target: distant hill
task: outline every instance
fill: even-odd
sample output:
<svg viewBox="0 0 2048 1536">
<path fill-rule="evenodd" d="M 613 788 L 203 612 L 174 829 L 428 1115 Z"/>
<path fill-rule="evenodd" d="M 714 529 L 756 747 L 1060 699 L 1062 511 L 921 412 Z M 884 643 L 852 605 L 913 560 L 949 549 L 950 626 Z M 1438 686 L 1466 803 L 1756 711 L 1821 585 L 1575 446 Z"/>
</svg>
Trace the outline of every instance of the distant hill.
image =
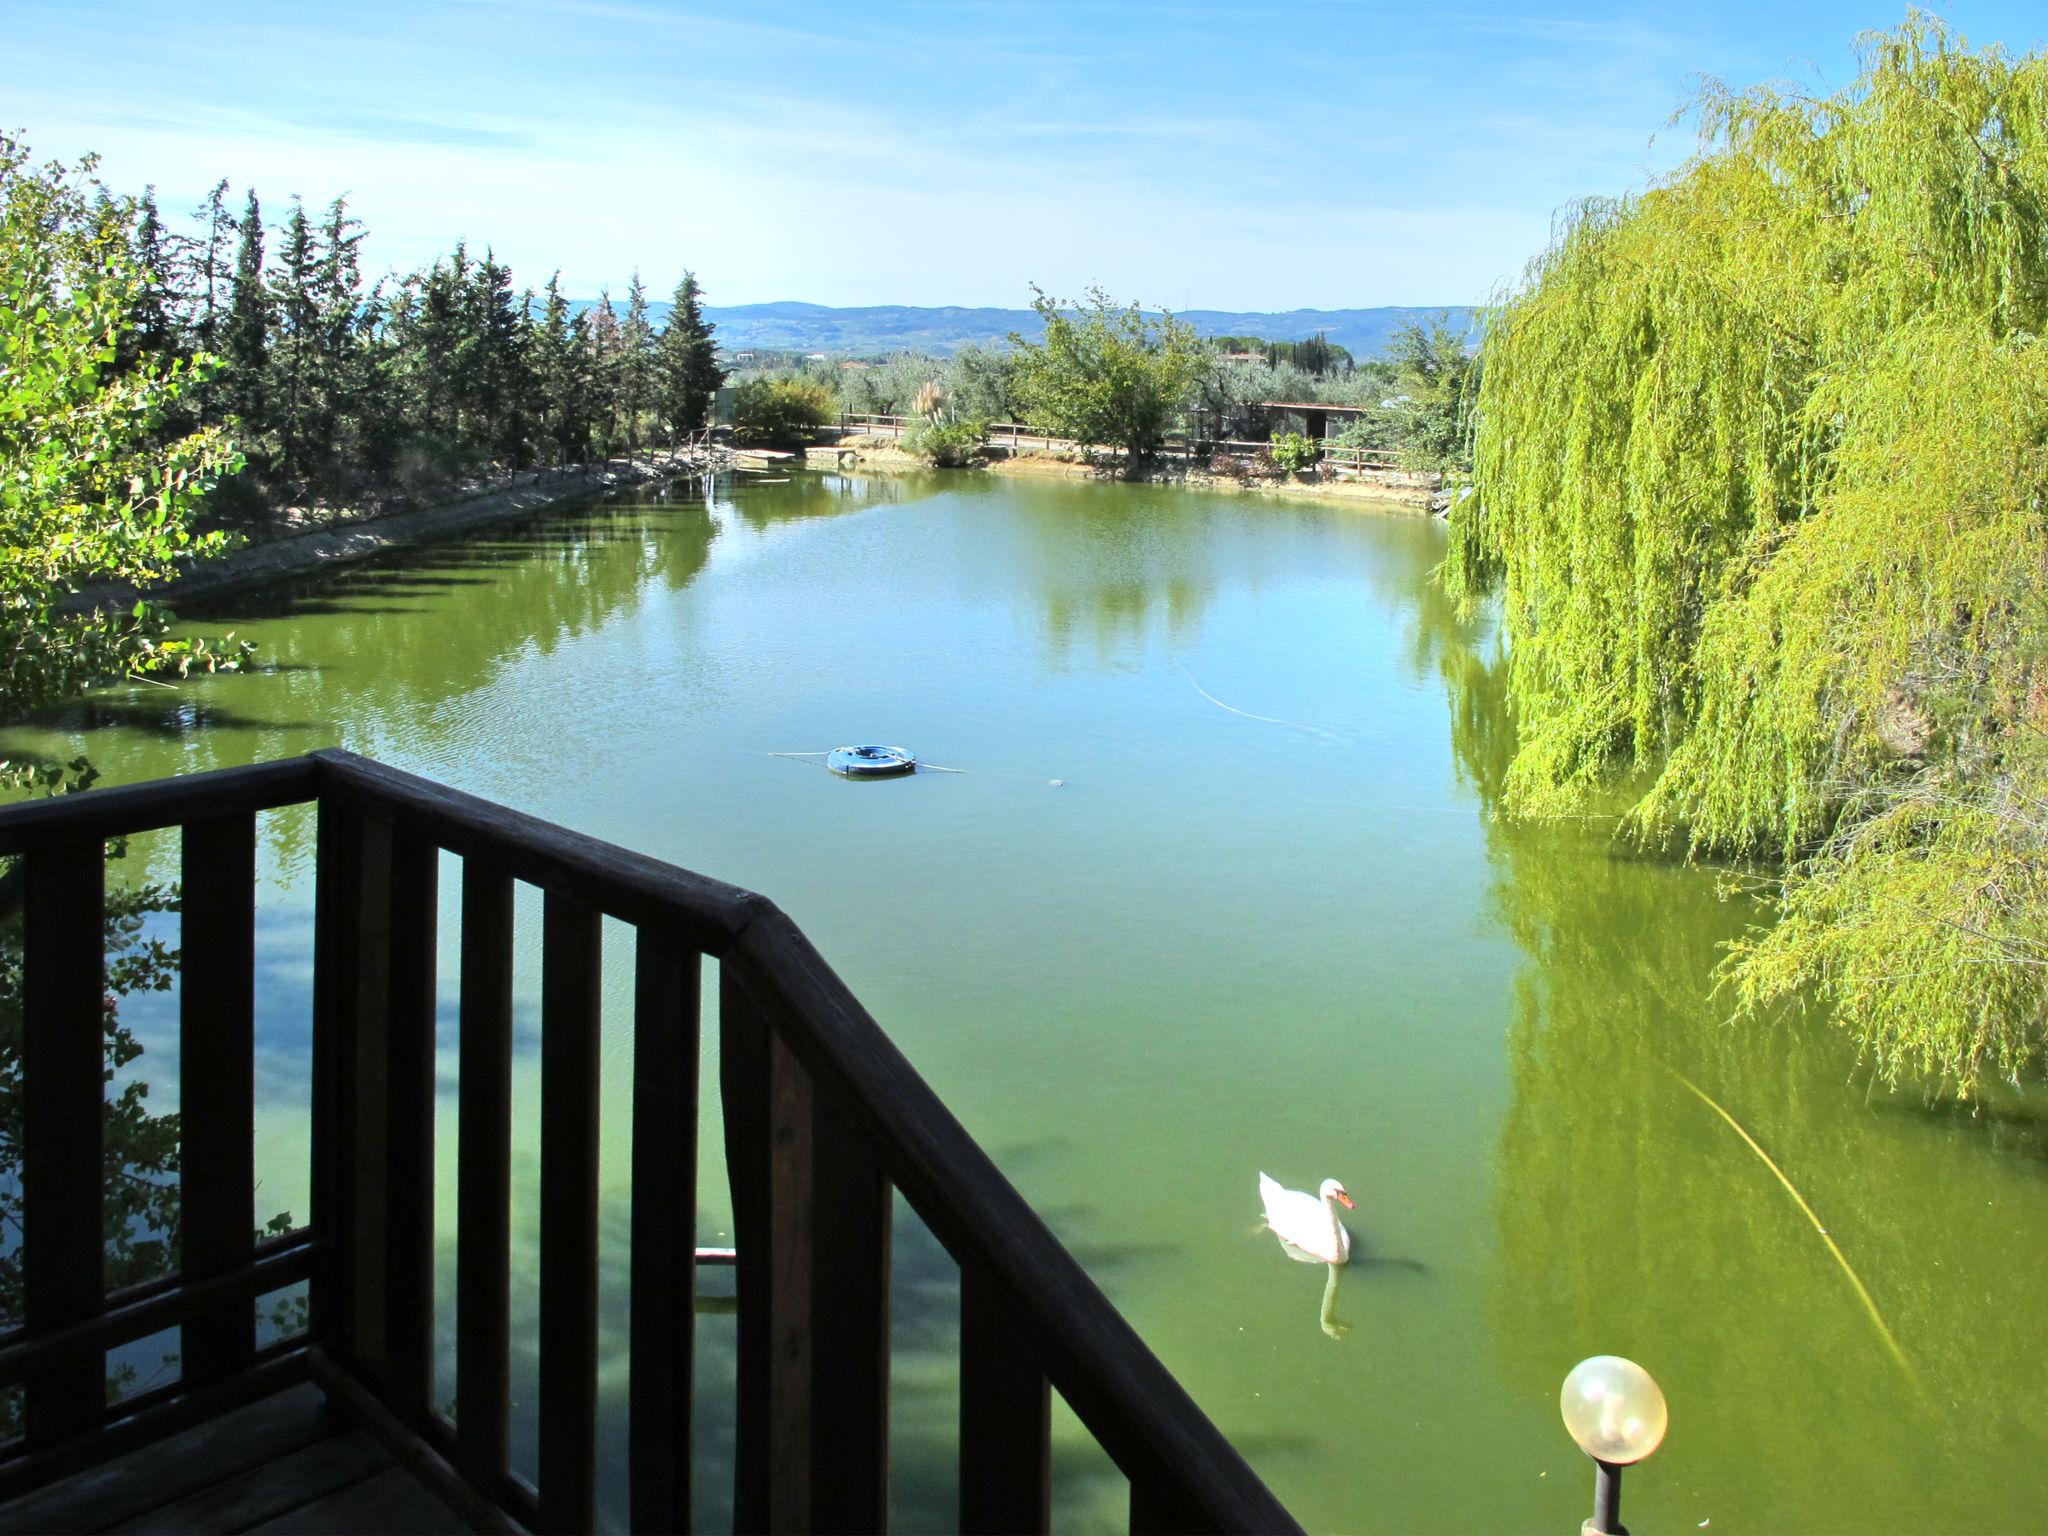
<svg viewBox="0 0 2048 1536">
<path fill-rule="evenodd" d="M 1041 330 L 1037 315 L 1029 309 L 891 306 L 835 307 L 791 301 L 705 308 L 726 354 L 751 348 L 863 355 L 913 350 L 945 356 L 967 342 L 985 344 L 1004 340 L 1013 332 L 1034 338 Z M 1378 355 L 1397 327 L 1445 311 L 1455 322 L 1470 328 L 1474 312 L 1468 305 L 1262 312 L 1190 310 L 1178 314 L 1202 335 L 1257 336 L 1267 340 L 1303 340 L 1319 331 L 1360 358 Z M 666 324 L 668 304 L 649 303 L 657 324 Z"/>
</svg>

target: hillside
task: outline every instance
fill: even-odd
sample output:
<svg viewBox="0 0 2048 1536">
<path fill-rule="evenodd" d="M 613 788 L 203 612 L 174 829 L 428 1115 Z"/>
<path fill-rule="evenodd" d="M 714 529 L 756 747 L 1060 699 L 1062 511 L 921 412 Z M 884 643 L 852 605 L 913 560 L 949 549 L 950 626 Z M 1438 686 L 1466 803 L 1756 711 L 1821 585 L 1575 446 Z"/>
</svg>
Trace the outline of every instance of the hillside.
<svg viewBox="0 0 2048 1536">
<path fill-rule="evenodd" d="M 792 301 L 705 308 L 726 353 L 753 348 L 862 355 L 914 350 L 945 356 L 968 342 L 985 344 L 1005 339 L 1012 332 L 1034 337 L 1040 328 L 1036 314 L 1028 309 L 893 306 L 835 307 Z M 1301 340 L 1322 329 L 1328 340 L 1363 358 L 1379 354 L 1398 326 L 1440 312 L 1432 307 L 1386 307 L 1357 309 L 1239 312 L 1199 309 L 1179 313 L 1201 335 L 1252 335 L 1271 340 Z M 1441 306 L 1455 320 L 1470 325 L 1474 312 L 1469 306 Z M 649 306 L 658 324 L 665 324 L 669 305 L 654 302 Z"/>
</svg>

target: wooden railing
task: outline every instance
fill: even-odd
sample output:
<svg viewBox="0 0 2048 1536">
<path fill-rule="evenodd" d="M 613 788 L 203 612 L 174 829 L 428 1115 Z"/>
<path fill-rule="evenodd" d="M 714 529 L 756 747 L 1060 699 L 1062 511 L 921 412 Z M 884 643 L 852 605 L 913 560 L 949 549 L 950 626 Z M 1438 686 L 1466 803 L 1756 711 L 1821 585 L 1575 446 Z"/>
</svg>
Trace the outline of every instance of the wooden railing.
<svg viewBox="0 0 2048 1536">
<path fill-rule="evenodd" d="M 1326 440 L 1321 445 L 1320 463 L 1332 469 L 1361 473 L 1390 473 L 1401 469 L 1399 455 L 1391 451 L 1345 446 Z M 1020 423 L 992 423 L 984 429 L 984 442 L 990 446 L 1049 451 L 1074 451 L 1081 445 L 1072 440 L 1052 436 Z M 1193 440 L 1185 434 L 1168 436 L 1160 443 L 1159 453 L 1165 457 L 1190 457 L 1200 449 L 1217 453 L 1251 454 L 1271 450 L 1270 441 L 1232 440 Z M 901 438 L 918 418 L 907 416 L 864 413 L 841 413 L 839 431 Z"/>
<path fill-rule="evenodd" d="M 600 920 L 615 917 L 635 930 L 628 1453 L 632 1525 L 681 1530 L 689 1524 L 700 961 L 718 961 L 720 1087 L 735 1226 L 738 1340 L 734 1518 L 738 1530 L 884 1530 L 887 1523 L 891 1189 L 899 1191 L 961 1266 L 960 1529 L 1041 1532 L 1049 1520 L 1049 1389 L 1055 1386 L 1130 1480 L 1133 1531 L 1297 1530 L 1294 1522 L 1013 1189 L 786 916 L 765 899 L 339 751 L 0 809 L 0 848 L 24 869 L 23 1325 L 0 1341 L 0 1384 L 23 1382 L 26 1437 L 0 1471 L 0 1493 L 94 1462 L 132 1442 L 308 1374 L 399 1442 L 407 1461 L 481 1527 L 587 1531 L 595 1520 L 598 1339 L 598 1109 Z M 182 1266 L 172 1278 L 108 1296 L 101 1282 L 105 840 L 170 826 L 182 829 Z M 261 1244 L 253 1236 L 253 959 L 256 814 L 317 801 L 311 1225 Z M 530 1487 L 507 1466 L 513 903 L 520 882 L 542 891 L 538 1483 Z M 438 869 L 445 849 L 461 859 L 454 1421 L 432 1406 L 434 1017 Z M 185 1330 L 181 1381 L 110 1408 L 104 1397 L 105 1351 L 172 1326 Z M 310 1282 L 308 1335 L 257 1350 L 254 1299 L 303 1278 Z"/>
</svg>

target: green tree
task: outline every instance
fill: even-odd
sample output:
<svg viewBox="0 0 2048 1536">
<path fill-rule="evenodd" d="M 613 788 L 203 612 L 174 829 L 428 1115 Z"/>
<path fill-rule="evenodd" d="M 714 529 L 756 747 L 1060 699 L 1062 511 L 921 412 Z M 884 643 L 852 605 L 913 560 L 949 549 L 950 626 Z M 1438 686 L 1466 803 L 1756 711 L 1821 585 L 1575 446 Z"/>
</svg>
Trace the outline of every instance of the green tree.
<svg viewBox="0 0 2048 1536">
<path fill-rule="evenodd" d="M 1749 1007 L 1819 996 L 1889 1075 L 1913 1070 L 1969 1088 L 1990 1073 L 2018 1077 L 2048 1041 L 2048 825 L 2048 681 L 2048 447 L 2048 55 L 1976 51 L 1921 15 L 1864 41 L 1862 77 L 1827 99 L 1709 85 L 1697 101 L 1701 151 L 1684 169 L 1636 198 L 1582 205 L 1486 329 L 1472 498 L 1454 514 L 1447 577 L 1456 592 L 1501 589 L 1518 745 L 1503 788 L 1512 813 L 1573 812 L 1644 774 L 1629 825 L 1702 853 L 1775 855 L 1784 919 L 1735 954 L 1737 993 Z"/>
<path fill-rule="evenodd" d="M 635 270 L 631 278 L 627 309 L 620 331 L 619 406 L 628 451 L 638 452 L 643 425 L 655 409 L 657 361 L 655 349 L 656 338 L 650 319 L 644 284 Z"/>
<path fill-rule="evenodd" d="M 1376 413 L 1383 436 L 1400 452 L 1407 467 L 1422 471 L 1451 474 L 1468 473 L 1472 466 L 1472 445 L 1481 374 L 1480 356 L 1468 346 L 1468 337 L 1441 311 L 1424 324 L 1409 320 L 1394 331 L 1387 345 L 1387 359 L 1394 371 L 1394 399 Z"/>
<path fill-rule="evenodd" d="M 167 576 L 174 557 L 218 546 L 189 532 L 190 513 L 206 485 L 237 462 L 221 434 L 208 430 L 160 444 L 155 430 L 195 375 L 195 365 L 180 358 L 143 362 L 123 373 L 112 366 L 148 278 L 135 264 L 129 241 L 130 204 L 94 204 L 85 193 L 92 166 L 31 168 L 25 147 L 0 136 L 0 426 L 0 706 L 13 715 L 110 677 L 190 664 L 207 653 L 171 639 L 148 611 L 76 613 L 59 606 L 64 596 L 89 583 L 120 578 L 145 584 Z"/>
<path fill-rule="evenodd" d="M 559 465 L 584 455 L 588 442 L 588 420 L 583 377 L 580 366 L 580 324 L 571 320 L 568 303 L 561 292 L 558 271 L 546 285 L 543 315 L 534 335 L 533 368 L 540 407 L 541 439 L 554 462 Z"/>
<path fill-rule="evenodd" d="M 318 257 L 312 288 L 313 306 L 306 425 L 308 455 L 323 477 L 331 482 L 336 472 L 337 444 L 346 424 L 354 418 L 364 370 L 360 355 L 363 309 L 359 249 L 364 234 L 360 221 L 349 216 L 345 199 L 337 198 L 329 205 L 318 234 Z"/>
<path fill-rule="evenodd" d="M 578 364 L 582 376 L 589 435 L 601 459 L 608 463 L 621 437 L 621 421 L 625 368 L 624 338 L 607 288 L 601 288 L 598 304 L 577 317 L 579 339 Z"/>
<path fill-rule="evenodd" d="M 179 289 L 181 243 L 163 225 L 152 187 L 146 187 L 138 202 L 133 251 L 141 279 L 134 310 L 120 344 L 117 367 L 124 370 L 139 365 L 159 367 L 181 356 L 184 351 L 178 318 L 182 298 Z"/>
<path fill-rule="evenodd" d="M 268 425 L 275 431 L 279 445 L 278 469 L 289 478 L 308 474 L 321 336 L 321 312 L 317 290 L 320 256 L 317 237 L 300 199 L 295 198 L 283 226 L 270 281 L 269 386 L 266 392 Z"/>
<path fill-rule="evenodd" d="M 1033 305 L 1044 325 L 1044 340 L 1033 343 L 1013 334 L 1017 397 L 1029 422 L 1043 431 L 1088 445 L 1110 445 L 1123 449 L 1133 474 L 1151 456 L 1191 391 L 1205 357 L 1192 329 L 1169 313 L 1152 320 L 1136 304 L 1120 308 L 1101 289 L 1089 289 L 1085 304 L 1066 305 L 1034 287 Z"/>
<path fill-rule="evenodd" d="M 223 331 L 229 305 L 233 267 L 232 243 L 238 227 L 226 204 L 229 183 L 224 179 L 216 183 L 193 216 L 201 226 L 201 233 L 187 243 L 188 263 L 186 286 L 190 317 L 190 346 L 197 352 L 217 356 L 223 349 Z M 212 425 L 217 416 L 218 382 L 213 379 L 201 379 L 193 390 L 200 425 Z"/>
<path fill-rule="evenodd" d="M 268 359 L 269 297 L 264 275 L 264 233 L 257 193 L 251 188 L 238 229 L 239 238 L 223 340 L 222 396 L 225 407 L 244 423 L 244 443 L 252 433 L 261 433 L 266 425 L 266 375 Z"/>
<path fill-rule="evenodd" d="M 713 400 L 728 375 L 717 361 L 714 327 L 702 314 L 702 291 L 693 273 L 686 271 L 674 294 L 670 316 L 657 342 L 656 382 L 660 413 L 673 439 L 701 428 L 708 418 Z"/>
<path fill-rule="evenodd" d="M 164 620 L 142 602 L 122 612 L 80 611 L 63 600 L 87 584 L 115 578 L 147 584 L 165 576 L 174 557 L 217 549 L 220 541 L 191 533 L 191 516 L 210 481 L 236 464 L 232 448 L 215 428 L 166 441 L 160 427 L 209 360 L 139 354 L 131 367 L 115 367 L 151 277 L 138 265 L 130 242 L 137 206 L 108 197 L 90 180 L 95 164 L 33 166 L 25 147 L 0 136 L 0 657 L 0 711 L 11 716 L 113 678 L 218 665 L 219 651 L 170 636 Z M 107 1204 L 108 1282 L 128 1285 L 162 1271 L 174 1233 L 175 1118 L 150 1113 L 146 1085 L 130 1081 L 107 1104 L 106 1146 L 112 1177 Z M 116 894 L 110 899 L 105 1057 L 110 1076 L 133 1060 L 139 1049 L 114 1012 L 113 999 L 133 990 L 164 986 L 176 958 L 142 936 L 142 915 L 172 902 L 168 892 L 147 889 Z M 20 1231 L 21 1026 L 19 933 L 0 933 L 0 1169 L 0 1228 Z M 12 788 L 83 789 L 92 781 L 89 767 L 16 760 L 0 764 L 0 780 Z M 18 1243 L 0 1253 L 0 1317 L 18 1323 L 21 1297 Z M 16 1398 L 0 1396 L 0 1429 L 13 1428 Z"/>
<path fill-rule="evenodd" d="M 833 399 L 824 385 L 797 378 L 760 378 L 746 380 L 734 393 L 734 439 L 742 444 L 796 450 L 815 440 L 818 429 L 833 418 Z"/>
<path fill-rule="evenodd" d="M 1016 369 L 1011 353 L 970 343 L 960 347 L 946 364 L 941 376 L 955 410 L 963 417 L 1001 423 L 1015 422 L 1020 412 L 1016 394 Z"/>
</svg>

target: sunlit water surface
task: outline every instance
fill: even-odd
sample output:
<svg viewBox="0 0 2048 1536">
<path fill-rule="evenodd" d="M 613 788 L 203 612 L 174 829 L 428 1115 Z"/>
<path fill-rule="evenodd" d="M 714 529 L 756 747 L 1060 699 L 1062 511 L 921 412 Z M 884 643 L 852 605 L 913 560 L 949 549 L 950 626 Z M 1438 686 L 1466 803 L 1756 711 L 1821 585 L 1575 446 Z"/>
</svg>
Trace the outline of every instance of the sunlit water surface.
<svg viewBox="0 0 2048 1536">
<path fill-rule="evenodd" d="M 2047 1508 L 2048 1142 L 2035 1100 L 2001 1099 L 1977 1114 L 1874 1089 L 1825 1020 L 1731 1027 L 1709 992 L 1720 945 L 1758 915 L 1717 898 L 1713 876 L 1617 851 L 1597 830 L 1518 831 L 1487 814 L 1506 745 L 1492 632 L 1459 623 L 1431 582 L 1442 530 L 1428 519 L 1152 488 L 939 477 L 875 482 L 803 476 L 558 513 L 187 616 L 261 646 L 250 674 L 102 694 L 6 744 L 90 754 L 117 783 L 342 745 L 770 895 L 790 912 L 1174 1372 L 1311 1530 L 1570 1531 L 1589 1509 L 1590 1472 L 1558 1420 L 1558 1383 L 1585 1354 L 1626 1353 L 1657 1374 L 1673 1407 L 1667 1447 L 1627 1481 L 1626 1517 L 1644 1531 L 2038 1529 Z M 311 820 L 293 811 L 263 818 L 260 1213 L 304 1209 Z M 932 1531 L 952 1523 L 956 1272 L 899 1202 L 894 1396 L 897 1524 Z M 622 1519 L 630 936 L 607 926 L 604 1488 L 609 1519 Z M 537 1076 L 537 901 L 521 906 L 515 1458 L 532 1471 Z M 1334 1174 L 1358 1197 L 1354 1256 L 1323 1328 L 1324 1276 L 1257 1231 L 1260 1170 L 1305 1189 Z M 443 942 L 439 1117 L 440 1394 L 451 1400 L 457 955 Z M 729 1519 L 731 1316 L 700 1316 L 699 1519 Z M 1058 1420 L 1057 1523 L 1067 1530 L 1122 1528 L 1122 1480 L 1066 1417 Z M 860 740 L 899 743 L 956 772 L 852 784 L 797 756 Z M 175 994 L 130 1001 L 159 1106 L 176 1104 Z M 715 1101 L 705 1104 L 702 1242 L 729 1231 Z M 1870 1293 L 1875 1314 L 1772 1171 L 1701 1095 L 1733 1115 L 1804 1195 Z M 143 839 L 117 875 L 172 874 L 172 844 Z"/>
</svg>

